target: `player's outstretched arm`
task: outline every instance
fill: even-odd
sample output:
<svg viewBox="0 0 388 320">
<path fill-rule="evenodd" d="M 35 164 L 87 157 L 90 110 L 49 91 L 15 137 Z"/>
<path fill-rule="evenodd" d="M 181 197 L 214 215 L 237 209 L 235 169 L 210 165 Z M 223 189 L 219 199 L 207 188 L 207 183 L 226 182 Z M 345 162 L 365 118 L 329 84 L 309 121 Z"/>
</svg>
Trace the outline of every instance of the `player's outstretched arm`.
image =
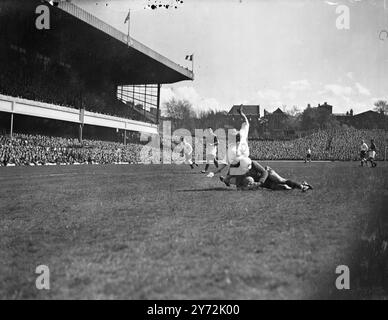
<svg viewBox="0 0 388 320">
<path fill-rule="evenodd" d="M 240 106 L 240 108 L 238 110 L 239 113 L 243 119 L 243 122 L 245 122 L 249 124 L 249 122 L 245 114 L 244 114 L 242 106 Z"/>
</svg>

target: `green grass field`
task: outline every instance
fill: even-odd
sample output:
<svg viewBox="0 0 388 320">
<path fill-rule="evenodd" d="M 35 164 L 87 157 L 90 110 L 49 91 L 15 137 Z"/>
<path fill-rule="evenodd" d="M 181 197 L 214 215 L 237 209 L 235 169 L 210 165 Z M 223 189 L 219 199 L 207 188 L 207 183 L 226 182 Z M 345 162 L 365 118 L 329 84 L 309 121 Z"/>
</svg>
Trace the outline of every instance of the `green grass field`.
<svg viewBox="0 0 388 320">
<path fill-rule="evenodd" d="M 314 190 L 303 193 L 297 190 L 287 191 L 238 191 L 226 188 L 216 177 L 210 179 L 186 166 L 161 165 L 71 166 L 39 167 L 0 167 L 0 298 L 5 299 L 231 299 L 292 299 L 361 297 L 366 298 L 385 297 L 378 284 L 359 281 L 359 273 L 352 273 L 352 267 L 360 263 L 360 239 L 373 233 L 370 221 L 383 210 L 388 193 L 388 165 L 380 162 L 377 168 L 360 168 L 358 162 L 313 163 L 271 162 L 271 166 L 283 176 L 301 181 L 306 180 L 314 186 Z M 351 291 L 337 292 L 334 286 L 336 265 L 349 264 L 351 272 Z M 35 287 L 35 268 L 42 264 L 50 267 L 51 290 L 38 291 Z"/>
</svg>

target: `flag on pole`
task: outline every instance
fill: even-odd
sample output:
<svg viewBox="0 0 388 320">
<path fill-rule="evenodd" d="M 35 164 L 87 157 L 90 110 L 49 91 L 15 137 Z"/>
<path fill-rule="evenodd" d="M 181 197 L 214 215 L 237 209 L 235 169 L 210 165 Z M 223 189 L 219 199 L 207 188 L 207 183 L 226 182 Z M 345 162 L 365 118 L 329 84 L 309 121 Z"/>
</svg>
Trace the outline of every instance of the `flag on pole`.
<svg viewBox="0 0 388 320">
<path fill-rule="evenodd" d="M 128 22 L 130 19 L 130 11 L 129 11 L 125 19 L 124 24 Z"/>
<path fill-rule="evenodd" d="M 130 15 L 131 11 L 129 8 L 128 13 L 125 19 L 124 23 L 125 25 L 128 21 L 128 25 L 127 40 L 127 46 L 132 45 L 132 42 L 130 36 L 130 24 L 131 26 Z"/>
<path fill-rule="evenodd" d="M 185 56 L 185 60 L 187 60 L 191 61 L 191 66 L 192 64 L 191 68 L 191 71 L 195 70 L 194 69 L 194 54 L 190 54 L 192 55 L 187 55 Z"/>
</svg>

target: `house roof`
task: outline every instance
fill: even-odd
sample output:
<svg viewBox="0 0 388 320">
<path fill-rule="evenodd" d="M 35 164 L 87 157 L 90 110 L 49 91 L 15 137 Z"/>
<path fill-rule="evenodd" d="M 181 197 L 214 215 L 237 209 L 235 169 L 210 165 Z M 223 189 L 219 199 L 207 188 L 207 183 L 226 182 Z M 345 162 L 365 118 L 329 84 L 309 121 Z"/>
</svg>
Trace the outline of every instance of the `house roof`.
<svg viewBox="0 0 388 320">
<path fill-rule="evenodd" d="M 243 105 L 243 112 L 247 115 L 259 116 L 260 114 L 260 105 Z M 228 113 L 230 115 L 239 115 L 238 110 L 239 109 L 241 105 L 233 105 L 233 106 Z"/>
<path fill-rule="evenodd" d="M 279 108 L 278 108 L 271 114 L 282 114 L 283 116 L 284 112 Z"/>
<path fill-rule="evenodd" d="M 372 116 L 379 117 L 382 115 L 378 112 L 370 110 L 354 115 L 354 117 Z"/>
</svg>

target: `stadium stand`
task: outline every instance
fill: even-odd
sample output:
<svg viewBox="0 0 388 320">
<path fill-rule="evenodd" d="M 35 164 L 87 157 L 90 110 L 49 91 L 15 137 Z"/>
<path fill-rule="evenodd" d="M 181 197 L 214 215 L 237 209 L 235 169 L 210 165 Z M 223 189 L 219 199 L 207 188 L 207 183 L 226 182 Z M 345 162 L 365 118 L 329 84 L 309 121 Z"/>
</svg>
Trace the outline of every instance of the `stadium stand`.
<svg viewBox="0 0 388 320">
<path fill-rule="evenodd" d="M 66 122 L 70 125 L 77 124 L 81 141 L 84 133 L 84 125 L 117 130 L 156 133 L 159 120 L 160 90 L 162 84 L 193 79 L 193 72 L 184 68 L 99 19 L 72 2 L 62 1 L 54 6 L 47 1 L 35 0 L 16 1 L 12 0 L 2 0 L 0 4 L 0 96 L 0 112 L 11 114 L 10 131 L 19 131 L 13 127 L 21 126 L 21 115 Z M 156 90 L 153 106 L 156 112 L 151 112 L 149 97 L 149 93 L 141 93 L 136 101 L 120 101 L 117 97 L 118 89 L 124 87 L 138 86 L 155 86 Z M 39 6 L 47 7 L 50 26 L 47 30 L 36 27 L 36 22 L 39 16 L 36 11 Z"/>
<path fill-rule="evenodd" d="M 18 59 L 9 59 L 9 64 L 0 64 L 0 94 L 53 104 L 77 109 L 84 108 L 88 111 L 140 121 L 149 122 L 149 119 L 145 117 L 131 106 L 120 101 L 108 95 L 104 95 L 90 90 L 86 90 L 81 93 L 79 88 L 81 81 L 67 81 L 72 75 L 65 67 L 58 65 L 46 65 L 44 68 L 40 60 L 30 59 L 23 56 Z M 43 70 L 39 74 L 35 70 Z M 60 78 L 56 75 L 60 73 Z"/>
</svg>

